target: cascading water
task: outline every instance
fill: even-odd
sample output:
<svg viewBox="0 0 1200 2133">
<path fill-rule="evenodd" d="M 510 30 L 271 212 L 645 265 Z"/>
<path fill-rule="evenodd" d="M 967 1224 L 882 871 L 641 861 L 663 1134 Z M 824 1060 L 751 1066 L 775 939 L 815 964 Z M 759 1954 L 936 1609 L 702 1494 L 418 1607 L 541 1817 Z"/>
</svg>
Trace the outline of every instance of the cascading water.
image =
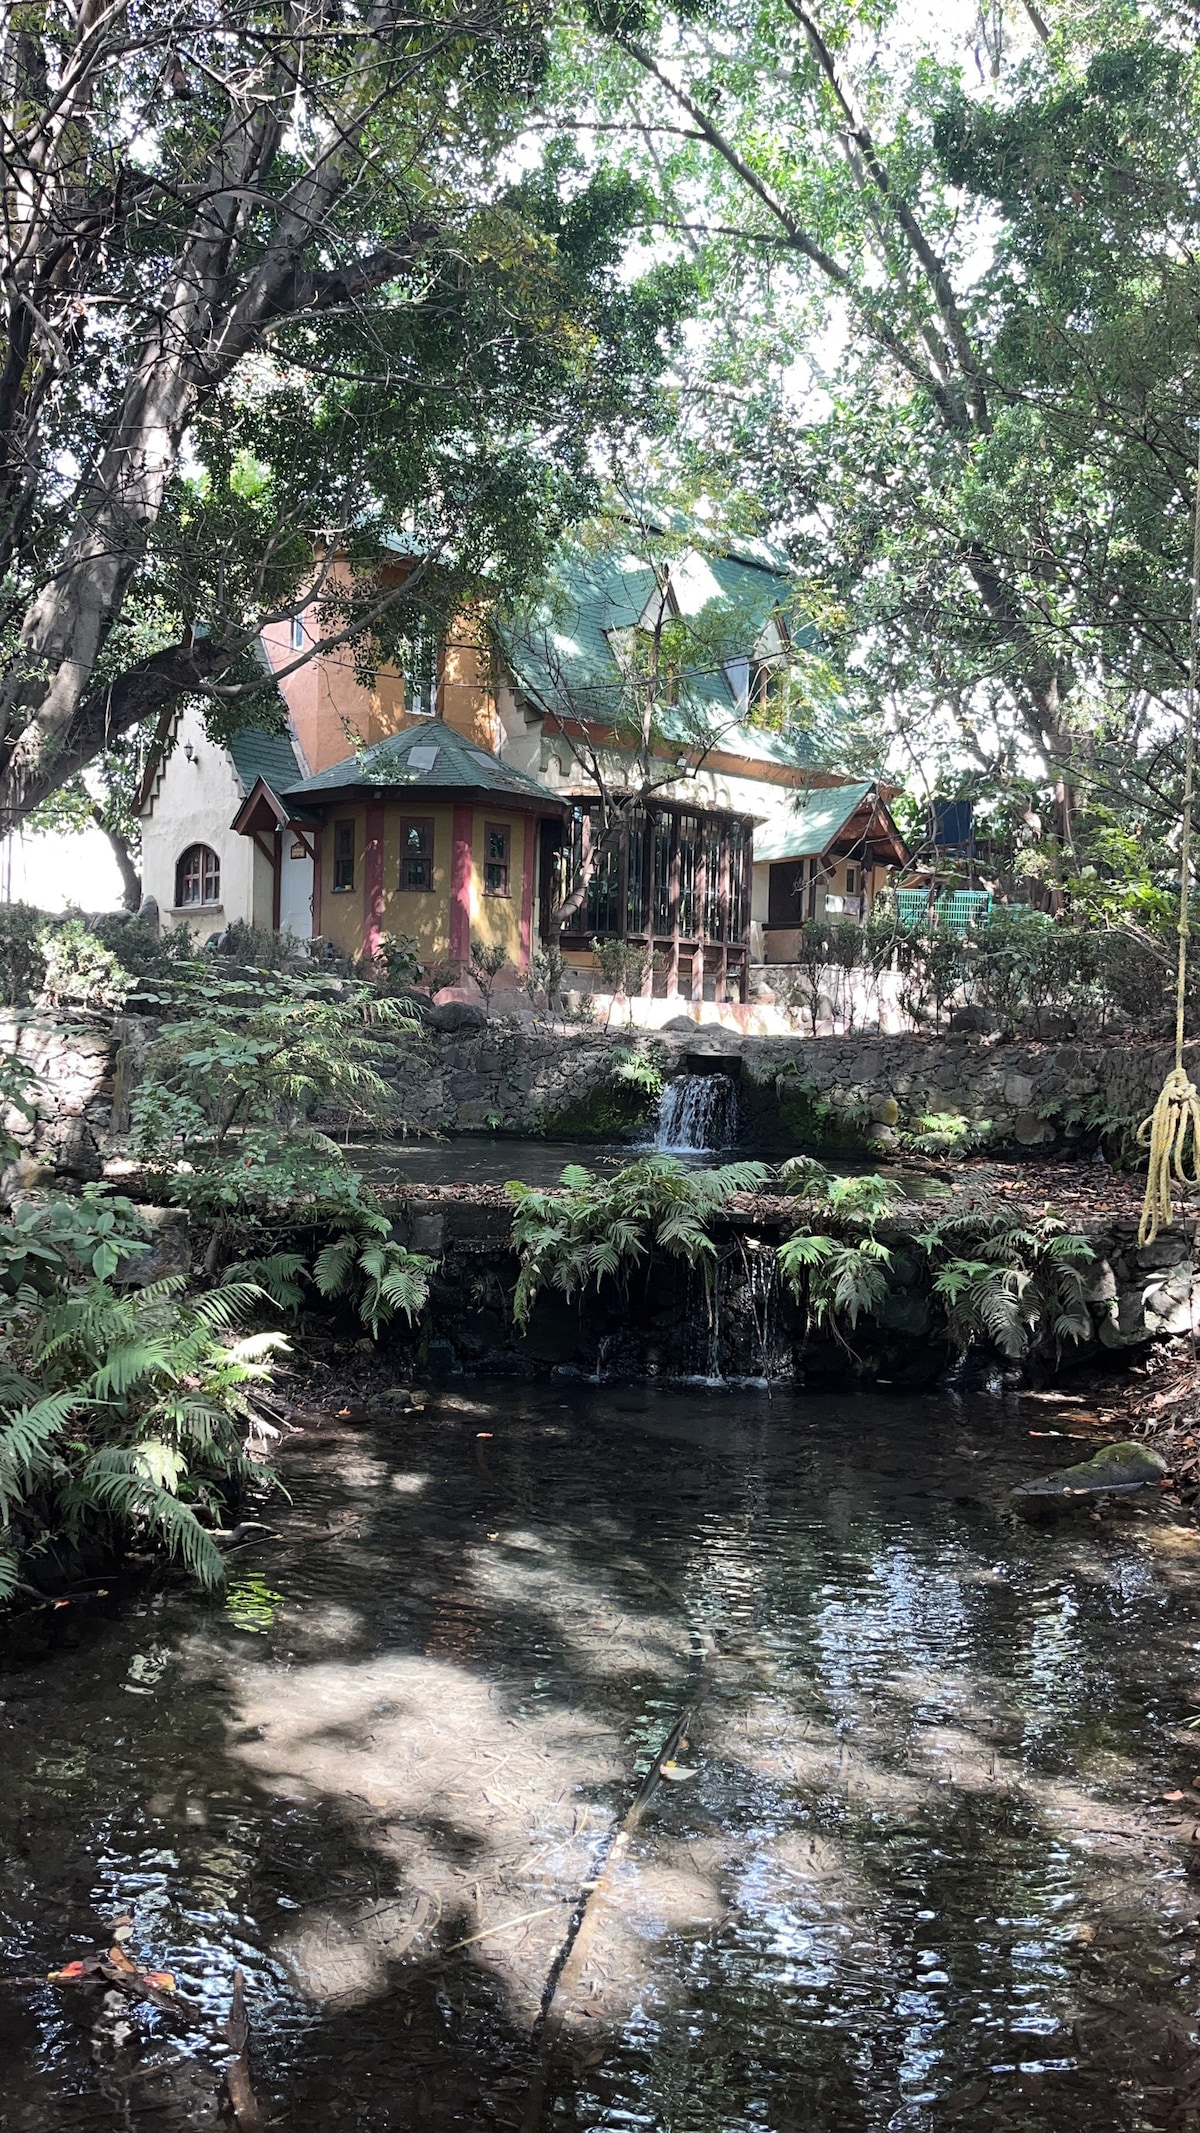
<svg viewBox="0 0 1200 2133">
<path fill-rule="evenodd" d="M 665 1085 L 660 1098 L 656 1147 L 658 1152 L 684 1154 L 729 1148 L 736 1136 L 736 1093 L 733 1078 L 725 1073 L 679 1074 Z"/>
</svg>

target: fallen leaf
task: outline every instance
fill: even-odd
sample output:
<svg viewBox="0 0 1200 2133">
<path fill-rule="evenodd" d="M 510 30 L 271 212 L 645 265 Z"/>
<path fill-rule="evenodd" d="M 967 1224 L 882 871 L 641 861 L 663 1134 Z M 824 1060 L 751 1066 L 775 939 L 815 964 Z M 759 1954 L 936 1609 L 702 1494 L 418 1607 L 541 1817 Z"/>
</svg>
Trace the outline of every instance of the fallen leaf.
<svg viewBox="0 0 1200 2133">
<path fill-rule="evenodd" d="M 162 1992 L 173 1993 L 176 1989 L 176 1981 L 173 1974 L 165 1971 L 149 1971 L 144 1973 L 144 1981 L 149 1985 Z"/>
<path fill-rule="evenodd" d="M 1185 1797 L 1185 1793 L 1181 1790 L 1175 1790 L 1166 1793 L 1161 1796 L 1162 1800 L 1166 1803 L 1176 1803 L 1182 1801 Z"/>
<path fill-rule="evenodd" d="M 119 1972 L 126 1975 L 137 1976 L 137 1967 L 120 1946 L 114 1943 L 109 1949 L 107 1960 L 112 1967 Z"/>
<path fill-rule="evenodd" d="M 696 1777 L 699 1773 L 695 1766 L 686 1766 L 673 1761 L 665 1761 L 659 1765 L 659 1775 L 673 1782 L 683 1782 Z"/>
<path fill-rule="evenodd" d="M 491 1439 L 494 1433 L 490 1432 L 477 1432 L 476 1435 L 477 1440 Z"/>
<path fill-rule="evenodd" d="M 93 1966 L 83 1961 L 74 1961 L 57 1970 L 53 1970 L 47 1974 L 49 1981 L 63 1981 L 72 1980 L 83 1977 L 89 1974 Z"/>
<path fill-rule="evenodd" d="M 123 1944 L 132 1937 L 133 1927 L 131 1922 L 121 1922 L 115 1929 L 113 1935 L 114 1942 Z"/>
</svg>

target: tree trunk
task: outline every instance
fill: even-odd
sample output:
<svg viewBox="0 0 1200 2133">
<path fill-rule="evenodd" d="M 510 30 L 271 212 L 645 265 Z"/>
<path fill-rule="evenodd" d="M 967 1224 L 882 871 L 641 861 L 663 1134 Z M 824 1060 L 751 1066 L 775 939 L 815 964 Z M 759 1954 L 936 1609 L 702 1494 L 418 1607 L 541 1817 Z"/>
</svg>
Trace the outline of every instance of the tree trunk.
<svg viewBox="0 0 1200 2133">
<path fill-rule="evenodd" d="M 119 830 L 112 828 L 105 822 L 101 808 L 95 805 L 92 809 L 93 819 L 108 841 L 121 876 L 123 908 L 135 914 L 142 902 L 142 885 L 140 872 L 134 861 L 128 840 Z"/>
</svg>

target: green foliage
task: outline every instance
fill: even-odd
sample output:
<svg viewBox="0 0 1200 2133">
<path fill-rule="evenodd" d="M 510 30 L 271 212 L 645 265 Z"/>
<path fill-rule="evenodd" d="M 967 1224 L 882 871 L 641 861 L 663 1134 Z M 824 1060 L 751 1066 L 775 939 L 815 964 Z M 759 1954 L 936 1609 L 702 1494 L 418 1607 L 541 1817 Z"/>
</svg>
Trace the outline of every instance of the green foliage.
<svg viewBox="0 0 1200 2133">
<path fill-rule="evenodd" d="M 876 1225 L 888 1215 L 895 1201 L 895 1185 L 876 1174 L 834 1178 L 811 1158 L 799 1158 L 780 1166 L 780 1183 L 797 1197 L 804 1209 L 804 1227 L 795 1229 L 778 1250 L 779 1277 L 794 1295 L 802 1297 L 817 1323 L 843 1341 L 843 1327 L 855 1328 L 860 1317 L 876 1313 L 888 1294 L 892 1250 L 876 1236 Z"/>
<path fill-rule="evenodd" d="M 617 1050 L 609 1055 L 615 1080 L 642 1092 L 650 1102 L 657 1103 L 665 1086 L 661 1057 L 645 1052 Z"/>
<path fill-rule="evenodd" d="M 1060 1352 L 1065 1342 L 1087 1340 L 1093 1329 L 1085 1298 L 1086 1268 L 1095 1255 L 1087 1240 L 1050 1213 L 1035 1217 L 1016 1210 L 973 1209 L 948 1215 L 902 1243 L 905 1258 L 918 1257 L 911 1285 L 928 1296 L 934 1315 L 935 1337 L 960 1354 L 977 1345 L 990 1346 L 1010 1360 L 1022 1360 L 1036 1344 Z M 780 1180 L 803 1203 L 804 1221 L 779 1248 L 779 1270 L 784 1283 L 838 1339 L 887 1305 L 901 1240 L 886 1243 L 875 1234 L 894 1206 L 896 1187 L 878 1175 L 834 1180 L 815 1161 L 803 1158 L 781 1167 Z"/>
<path fill-rule="evenodd" d="M 266 971 L 283 970 L 304 959 L 304 952 L 298 942 L 286 932 L 277 932 L 267 927 L 259 927 L 237 918 L 221 934 L 210 936 L 202 951 L 205 955 L 226 957 L 231 965 Z"/>
<path fill-rule="evenodd" d="M 79 1196 L 24 1197 L 0 1226 L 0 1297 L 49 1297 L 68 1279 L 90 1277 L 106 1282 L 149 1249 L 143 1224 L 133 1203 L 100 1184 L 87 1184 Z"/>
<path fill-rule="evenodd" d="M 41 943 L 43 916 L 34 907 L 19 902 L 0 904 L 0 1004 L 19 1007 L 30 1004 L 41 990 L 45 969 L 45 958 Z"/>
<path fill-rule="evenodd" d="M 901 1151 L 928 1156 L 962 1156 L 987 1143 L 995 1129 L 991 1120 L 973 1120 L 962 1114 L 950 1112 L 934 1112 L 919 1115 L 911 1126 L 896 1129 L 895 1144 Z"/>
<path fill-rule="evenodd" d="M 521 1266 L 513 1306 L 518 1325 L 527 1326 L 537 1295 L 547 1287 L 569 1298 L 609 1279 L 623 1286 L 654 1249 L 699 1270 L 709 1284 L 716 1253 L 706 1225 L 736 1194 L 759 1189 L 769 1175 L 767 1165 L 745 1162 L 707 1170 L 689 1170 L 672 1158 L 652 1155 L 604 1179 L 577 1165 L 563 1170 L 561 1192 L 540 1192 L 514 1181 L 505 1188 L 515 1204 L 513 1235 Z"/>
<path fill-rule="evenodd" d="M 73 1006 L 95 1008 L 123 1006 L 131 988 L 130 975 L 82 917 L 70 917 L 63 921 L 47 923 L 38 936 L 44 959 L 42 997 L 50 1006 Z"/>
<path fill-rule="evenodd" d="M 20 1152 L 21 1145 L 13 1132 L 11 1123 L 13 1115 L 31 1122 L 36 1116 L 35 1091 L 38 1085 L 38 1078 L 30 1067 L 16 1053 L 0 1052 L 0 1168 Z"/>
<path fill-rule="evenodd" d="M 1007 1210 L 948 1216 L 932 1226 L 917 1239 L 928 1262 L 934 1295 L 943 1308 L 948 1339 L 961 1353 L 977 1344 L 990 1344 L 1012 1360 L 1020 1360 L 1037 1339 L 1048 1340 L 1058 1352 L 1066 1341 L 1082 1342 L 1092 1331 L 1085 1298 L 1085 1268 L 1095 1255 L 1086 1240 L 1050 1214 L 1034 1218 Z"/>
<path fill-rule="evenodd" d="M 254 1399 L 268 1384 L 281 1337 L 268 1333 L 232 1339 L 229 1332 L 254 1302 L 254 1290 L 219 1289 L 191 1306 L 181 1301 L 179 1278 L 122 1297 L 102 1278 L 74 1280 L 64 1262 L 48 1293 L 23 1285 L 0 1301 L 5 1357 L 0 1385 L 0 1600 L 13 1597 L 23 1564 L 61 1539 L 72 1544 L 98 1532 L 117 1545 L 162 1547 L 209 1589 L 223 1578 L 223 1559 L 211 1535 L 233 1487 L 264 1479 L 260 1459 L 274 1431 L 262 1420 Z"/>
<path fill-rule="evenodd" d="M 397 992 L 417 986 L 423 975 L 417 944 L 411 937 L 385 933 L 381 936 L 376 957 L 376 981 L 385 992 Z"/>
<path fill-rule="evenodd" d="M 345 1297 L 374 1336 L 397 1311 L 410 1318 L 424 1305 L 430 1262 L 394 1243 L 381 1203 L 313 1114 L 338 1114 L 349 1124 L 376 1126 L 396 1119 L 397 1097 L 385 1070 L 420 1056 L 419 1025 L 411 1002 L 380 995 L 362 983 L 275 973 L 254 983 L 208 973 L 200 996 L 191 988 L 182 1019 L 166 1024 L 144 1055 L 143 1078 L 131 1105 L 133 1151 L 156 1172 L 166 1195 L 210 1230 L 209 1264 L 232 1258 L 243 1276 L 256 1281 L 284 1308 L 295 1310 L 310 1296 Z"/>
<path fill-rule="evenodd" d="M 487 946 L 477 938 L 472 938 L 470 946 L 469 972 L 483 999 L 486 1012 L 490 1014 L 491 1001 L 499 977 L 508 964 L 508 953 L 506 948 L 498 942 Z"/>
</svg>

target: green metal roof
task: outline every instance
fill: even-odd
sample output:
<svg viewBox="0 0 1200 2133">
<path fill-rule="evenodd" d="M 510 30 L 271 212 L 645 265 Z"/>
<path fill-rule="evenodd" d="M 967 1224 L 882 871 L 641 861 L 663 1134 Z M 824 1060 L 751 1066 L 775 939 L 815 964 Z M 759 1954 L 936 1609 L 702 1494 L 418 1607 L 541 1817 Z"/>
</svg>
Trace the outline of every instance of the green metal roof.
<svg viewBox="0 0 1200 2133">
<path fill-rule="evenodd" d="M 523 614 L 498 618 L 495 629 L 517 684 L 541 710 L 612 724 L 625 689 L 612 635 L 635 627 L 659 583 L 642 538 L 631 524 L 627 541 L 617 540 L 598 552 L 576 537 L 561 544 L 544 598 Z M 671 587 L 679 613 L 703 642 L 695 669 L 680 677 L 678 710 L 660 721 L 666 737 L 683 745 L 700 738 L 709 746 L 753 760 L 794 768 L 812 767 L 820 758 L 814 742 L 802 732 L 779 734 L 739 718 L 739 701 L 726 666 L 750 657 L 765 626 L 791 606 L 796 584 L 784 558 L 763 543 L 739 542 L 720 555 L 690 548 L 671 572 Z M 816 651 L 816 633 L 809 625 L 789 631 L 793 650 Z"/>
<path fill-rule="evenodd" d="M 417 725 L 379 742 L 307 779 L 291 782 L 279 795 L 288 799 L 317 799 L 340 791 L 394 789 L 470 791 L 560 810 L 561 802 L 549 789 L 476 744 L 441 720 L 424 720 Z"/>
<path fill-rule="evenodd" d="M 777 861 L 822 855 L 875 789 L 872 781 L 859 781 L 847 785 L 815 790 L 802 797 L 795 808 L 762 832 L 755 831 L 753 854 L 754 862 Z"/>
<path fill-rule="evenodd" d="M 226 745 L 244 793 L 248 794 L 260 776 L 276 795 L 294 784 L 303 772 L 288 731 L 273 733 L 251 726 L 227 740 Z"/>
</svg>

